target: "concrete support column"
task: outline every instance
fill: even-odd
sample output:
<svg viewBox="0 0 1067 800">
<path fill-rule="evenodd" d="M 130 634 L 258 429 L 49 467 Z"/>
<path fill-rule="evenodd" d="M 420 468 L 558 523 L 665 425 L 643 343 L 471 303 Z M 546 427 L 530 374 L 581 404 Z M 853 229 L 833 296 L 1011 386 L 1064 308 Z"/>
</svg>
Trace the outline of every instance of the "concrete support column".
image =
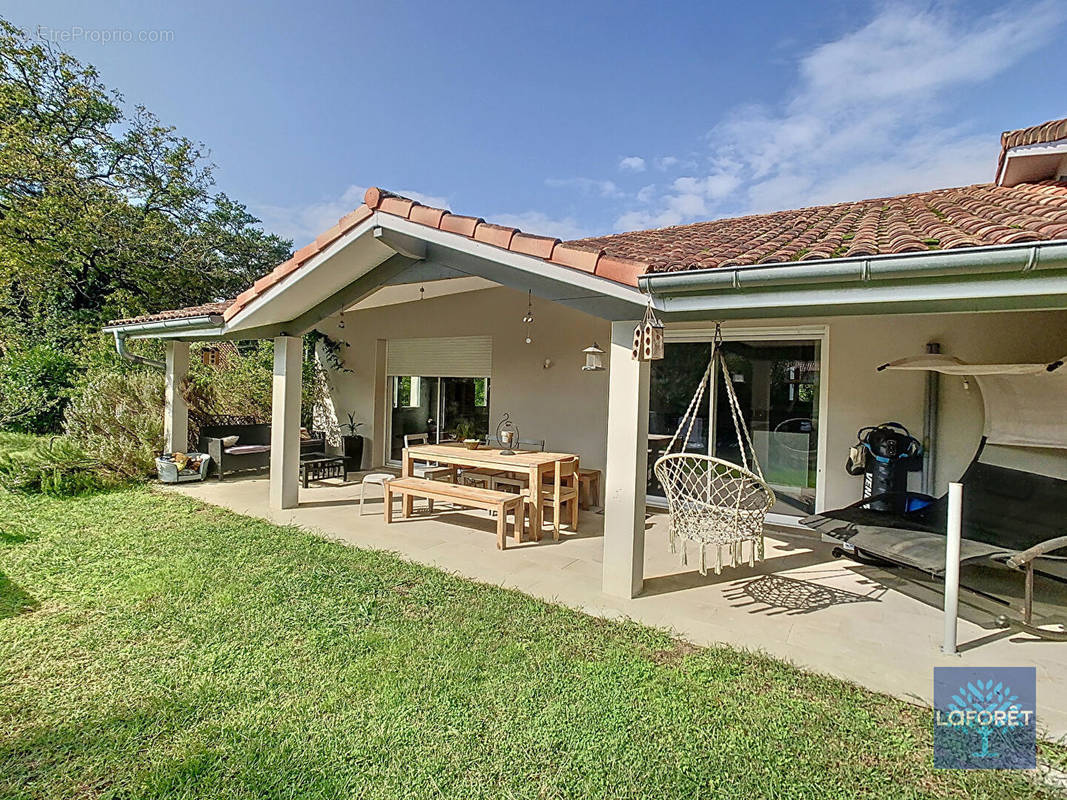
<svg viewBox="0 0 1067 800">
<path fill-rule="evenodd" d="M 189 358 L 189 346 L 188 342 L 168 341 L 166 345 L 165 403 L 164 422 L 165 451 L 169 453 L 186 451 L 188 447 L 188 407 L 181 393 L 181 385 L 188 372 Z"/>
<path fill-rule="evenodd" d="M 274 357 L 270 469 L 270 507 L 277 510 L 297 507 L 299 500 L 299 478 L 302 342 L 301 337 L 282 336 L 274 338 Z"/>
<path fill-rule="evenodd" d="M 650 362 L 632 360 L 631 351 L 634 329 L 639 321 L 612 322 L 609 368 L 607 460 L 605 473 L 603 592 L 614 596 L 628 598 L 635 597 L 643 591 L 645 501 L 647 477 L 647 447 Z"/>
</svg>

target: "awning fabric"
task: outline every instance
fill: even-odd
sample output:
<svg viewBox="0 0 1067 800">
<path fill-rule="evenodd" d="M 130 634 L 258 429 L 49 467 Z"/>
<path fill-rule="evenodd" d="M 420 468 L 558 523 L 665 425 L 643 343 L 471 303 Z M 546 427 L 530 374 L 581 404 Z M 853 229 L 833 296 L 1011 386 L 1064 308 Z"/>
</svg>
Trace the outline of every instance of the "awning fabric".
<svg viewBox="0 0 1067 800">
<path fill-rule="evenodd" d="M 1066 358 L 1047 363 L 1009 364 L 968 364 L 947 355 L 921 355 L 891 362 L 882 366 L 879 370 L 934 371 L 945 374 L 974 377 L 981 390 L 985 408 L 984 434 L 988 442 L 996 444 L 1051 448 L 1067 448 L 1067 367 L 1063 366 Z"/>
</svg>

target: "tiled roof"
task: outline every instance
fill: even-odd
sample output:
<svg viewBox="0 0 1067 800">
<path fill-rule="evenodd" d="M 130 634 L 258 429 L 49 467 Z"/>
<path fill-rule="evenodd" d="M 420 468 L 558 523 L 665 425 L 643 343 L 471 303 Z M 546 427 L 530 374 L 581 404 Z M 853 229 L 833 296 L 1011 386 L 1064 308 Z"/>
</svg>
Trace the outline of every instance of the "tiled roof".
<svg viewBox="0 0 1067 800">
<path fill-rule="evenodd" d="M 1000 176 L 1008 152 L 1011 148 L 1027 145 L 1049 143 L 1067 139 L 1067 118 L 1064 118 L 1021 129 L 1003 132 L 1001 138 L 1001 150 L 998 162 L 996 176 Z"/>
<path fill-rule="evenodd" d="M 986 184 L 727 219 L 585 239 L 573 244 L 601 249 L 612 255 L 647 263 L 651 272 L 670 271 L 925 251 L 1067 238 L 1067 185 L 1050 181 L 1007 188 Z"/>
<path fill-rule="evenodd" d="M 236 315 L 255 298 L 299 268 L 306 262 L 368 218 L 375 211 L 395 215 L 425 226 L 456 234 L 494 246 L 593 274 L 636 287 L 638 276 L 646 271 L 647 265 L 608 255 L 596 248 L 565 243 L 555 238 L 531 235 L 514 228 L 491 224 L 480 218 L 456 215 L 447 210 L 423 205 L 415 201 L 376 187 L 370 187 L 365 194 L 364 203 L 311 243 L 295 253 L 291 259 L 276 268 L 235 299 L 224 315 L 227 320 Z"/>
<path fill-rule="evenodd" d="M 114 326 L 179 319 L 193 318 L 203 316 L 216 315 L 222 317 L 227 308 L 232 304 L 232 300 L 210 303 L 130 318 L 109 321 L 109 326 Z"/>
<path fill-rule="evenodd" d="M 519 229 L 490 224 L 481 218 L 457 215 L 375 187 L 368 189 L 363 204 L 233 300 L 110 323 L 127 324 L 219 313 L 228 321 L 252 301 L 378 211 L 399 216 L 416 223 L 632 286 L 644 273 L 949 249 L 1061 239 L 1067 239 L 1067 184 L 1047 181 L 1007 187 L 985 184 L 786 211 L 568 241 L 523 233 Z"/>
</svg>

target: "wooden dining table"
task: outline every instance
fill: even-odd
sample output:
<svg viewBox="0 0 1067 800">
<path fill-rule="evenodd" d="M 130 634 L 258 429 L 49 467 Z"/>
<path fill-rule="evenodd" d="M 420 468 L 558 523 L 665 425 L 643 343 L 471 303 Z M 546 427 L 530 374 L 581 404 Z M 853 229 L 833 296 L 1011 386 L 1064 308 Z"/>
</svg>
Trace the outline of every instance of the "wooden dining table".
<svg viewBox="0 0 1067 800">
<path fill-rule="evenodd" d="M 483 446 L 473 451 L 460 443 L 416 445 L 403 449 L 402 477 L 413 476 L 415 461 L 432 462 L 453 468 L 453 481 L 459 467 L 483 468 L 505 472 L 526 473 L 529 477 L 531 488 L 540 486 L 545 476 L 554 474 L 556 462 L 577 458 L 575 454 L 524 450 L 515 450 L 513 454 L 506 454 L 502 449 Z M 531 526 L 536 526 L 535 530 L 539 531 L 543 520 L 541 491 L 531 491 Z M 404 496 L 404 514 L 411 514 L 412 497 Z"/>
</svg>

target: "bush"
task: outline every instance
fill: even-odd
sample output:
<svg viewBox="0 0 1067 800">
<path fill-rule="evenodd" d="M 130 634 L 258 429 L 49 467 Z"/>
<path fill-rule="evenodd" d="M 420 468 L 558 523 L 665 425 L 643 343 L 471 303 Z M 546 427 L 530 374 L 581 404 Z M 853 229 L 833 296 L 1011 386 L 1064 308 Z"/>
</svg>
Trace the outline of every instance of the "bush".
<svg viewBox="0 0 1067 800">
<path fill-rule="evenodd" d="M 0 486 L 10 491 L 56 495 L 77 495 L 97 491 L 114 485 L 115 481 L 101 474 L 98 468 L 81 447 L 66 436 L 35 440 L 24 449 L 0 452 Z"/>
<path fill-rule="evenodd" d="M 76 377 L 77 366 L 74 360 L 65 353 L 45 345 L 10 348 L 0 360 L 0 426 L 19 432 L 38 434 L 56 433 L 60 430 L 71 387 Z"/>
<path fill-rule="evenodd" d="M 265 422 L 271 421 L 273 382 L 273 342 L 266 340 L 238 348 L 227 349 L 222 363 L 218 365 L 206 365 L 199 355 L 199 347 L 193 351 L 185 394 L 191 413 L 198 418 L 235 417 Z"/>
<path fill-rule="evenodd" d="M 117 480 L 139 480 L 155 473 L 155 457 L 163 450 L 163 418 L 164 408 L 163 375 L 152 370 L 126 373 L 104 372 L 91 377 L 71 403 L 66 412 L 66 432 L 84 451 L 106 477 Z"/>
<path fill-rule="evenodd" d="M 268 339 L 229 347 L 220 365 L 205 364 L 199 354 L 199 348 L 194 347 L 184 394 L 193 420 L 206 421 L 218 418 L 237 418 L 261 422 L 271 422 L 273 383 L 273 343 Z M 325 370 L 314 358 L 312 346 L 315 341 L 309 336 L 305 341 L 302 368 L 302 424 L 311 426 L 315 408 L 323 404 L 328 395 L 325 383 Z"/>
</svg>

